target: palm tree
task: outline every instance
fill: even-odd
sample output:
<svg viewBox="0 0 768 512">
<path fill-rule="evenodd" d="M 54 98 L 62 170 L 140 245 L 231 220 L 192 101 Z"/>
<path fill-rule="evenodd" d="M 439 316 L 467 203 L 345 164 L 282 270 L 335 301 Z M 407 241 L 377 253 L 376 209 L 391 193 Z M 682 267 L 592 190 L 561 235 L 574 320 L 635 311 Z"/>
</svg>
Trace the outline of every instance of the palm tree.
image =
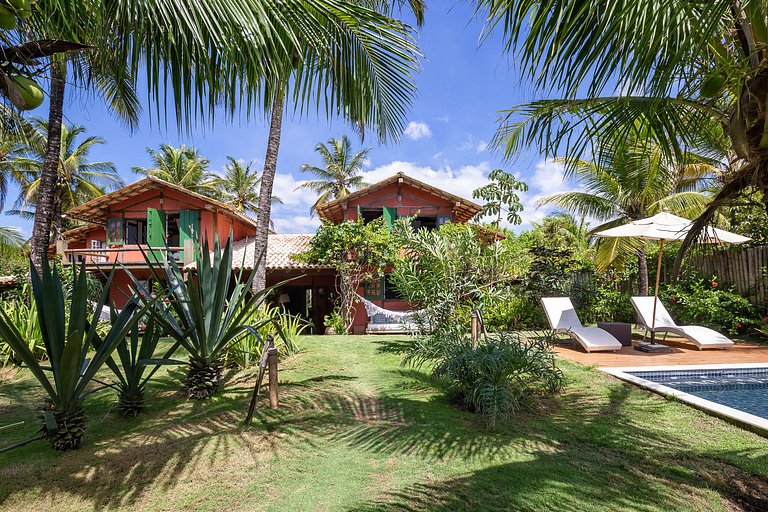
<svg viewBox="0 0 768 512">
<path fill-rule="evenodd" d="M 308 181 L 301 184 L 296 189 L 309 189 L 318 193 L 319 197 L 310 210 L 310 214 L 314 215 L 318 207 L 334 199 L 347 195 L 350 191 L 364 187 L 368 185 L 359 174 L 361 171 L 368 154 L 373 149 L 369 147 L 357 152 L 353 152 L 350 141 L 345 134 L 339 139 L 331 138 L 328 142 L 331 148 L 322 143 L 316 145 L 315 150 L 321 157 L 324 167 L 318 167 L 308 164 L 304 164 L 300 167 L 301 172 L 314 174 L 318 179 Z"/>
<path fill-rule="evenodd" d="M 368 125 L 373 125 L 380 140 L 385 141 L 389 138 L 398 138 L 402 130 L 405 111 L 404 107 L 409 104 L 415 91 L 412 74 L 416 69 L 418 48 L 405 43 L 396 53 L 358 54 L 359 58 L 332 65 L 318 53 L 318 48 L 286 47 L 288 58 L 268 82 L 270 94 L 263 96 L 271 105 L 269 132 L 262 176 L 255 240 L 255 252 L 260 255 L 266 251 L 270 222 L 272 190 L 276 173 L 284 106 L 290 84 L 295 84 L 293 99 L 302 104 L 313 96 L 316 102 L 325 101 L 325 109 L 328 115 L 339 114 L 352 123 L 364 134 Z M 368 30 L 374 29 L 372 41 L 378 41 L 385 46 L 393 45 L 394 40 L 388 41 L 391 36 L 399 37 L 409 33 L 410 28 L 398 21 L 387 17 L 395 5 L 399 7 L 407 2 L 419 25 L 423 23 L 425 6 L 423 0 L 363 0 L 362 6 L 349 3 L 345 6 L 356 11 L 355 22 L 369 21 L 366 25 L 360 25 L 350 41 L 350 48 L 366 44 Z M 256 276 L 252 283 L 254 293 L 264 290 L 266 283 L 266 258 L 261 258 L 255 270 Z M 390 81 L 379 74 L 388 71 L 398 76 L 396 81 Z M 308 91 L 305 84 L 314 85 L 319 89 Z M 334 93 L 328 94 L 327 83 L 333 87 Z M 341 46 L 342 57 L 347 55 L 346 47 Z M 327 82 L 320 80 L 325 75 Z M 353 20 L 344 20 L 345 24 Z"/>
<path fill-rule="evenodd" d="M 217 111 L 233 117 L 243 104 L 249 109 L 261 107 L 275 120 L 270 126 L 278 126 L 288 82 L 296 86 L 292 96 L 296 109 L 303 111 L 316 107 L 354 122 L 362 130 L 373 124 L 379 137 L 396 137 L 415 90 L 412 78 L 420 53 L 413 40 L 410 27 L 355 2 L 344 0 L 203 0 L 192 2 L 169 2 L 162 0 L 100 2 L 89 0 L 36 2 L 27 28 L 33 37 L 80 42 L 98 50 L 99 63 L 131 81 L 141 76 L 147 85 L 147 95 L 157 112 L 158 123 L 166 122 L 169 111 L 181 130 L 195 123 L 209 123 Z M 38 266 L 47 249 L 52 210 L 58 140 L 51 136 L 32 237 L 33 260 Z M 57 59 L 50 59 L 49 117 L 52 133 L 56 133 L 54 122 L 62 117 L 66 69 Z M 263 244 L 265 248 L 272 185 L 279 141 L 272 138 L 265 166 L 273 171 L 262 181 Z M 126 91 L 125 82 L 116 80 L 98 85 L 91 82 L 89 90 Z M 10 32 L 0 30 L 0 42 L 8 44 Z M 26 66 L 25 74 L 42 73 L 31 66 Z M 381 0 L 371 0 L 362 3 L 381 6 Z M 419 5 L 422 0 L 407 0 L 409 4 Z M 73 79 L 78 73 L 75 68 L 70 69 Z"/>
<path fill-rule="evenodd" d="M 80 136 L 85 133 L 85 127 L 78 125 L 69 126 L 62 125 L 60 131 L 60 154 L 58 159 L 57 176 L 54 203 L 55 220 L 52 226 L 54 230 L 54 239 L 58 239 L 62 231 L 62 213 L 124 184 L 112 162 L 102 161 L 93 162 L 89 160 L 91 149 L 106 142 L 102 137 L 90 136 L 80 140 Z M 22 192 L 16 204 L 19 209 L 9 212 L 27 217 L 34 216 L 30 209 L 37 206 L 40 200 L 40 190 L 48 143 L 49 134 L 47 121 L 33 118 L 32 123 L 35 128 L 35 134 L 24 144 L 19 145 L 9 157 L 8 164 L 12 168 Z"/>
<path fill-rule="evenodd" d="M 4 254 L 7 250 L 17 250 L 21 248 L 24 243 L 24 239 L 19 228 L 0 226 L 0 254 Z"/>
<path fill-rule="evenodd" d="M 768 4 L 762 0 L 672 0 L 668 1 L 640 0 L 611 2 L 608 8 L 603 0 L 476 0 L 479 10 L 487 16 L 488 26 L 502 28 L 506 51 L 515 53 L 525 72 L 543 89 L 559 91 L 563 98 L 533 102 L 507 111 L 494 140 L 510 157 L 525 145 L 535 145 L 551 156 L 563 148 L 570 159 L 578 159 L 603 139 L 635 122 L 640 122 L 665 155 L 679 157 L 686 149 L 695 148 L 704 140 L 720 140 L 733 156 L 723 179 L 723 186 L 696 221 L 678 254 L 677 267 L 687 249 L 718 209 L 740 199 L 744 191 L 754 189 L 762 193 L 763 205 L 768 211 L 768 111 Z M 587 91 L 587 98 L 579 97 L 579 91 Z"/>
<path fill-rule="evenodd" d="M 252 169 L 253 162 L 244 163 L 228 155 L 228 162 L 225 167 L 225 175 L 217 178 L 217 185 L 220 191 L 220 197 L 224 202 L 233 206 L 239 211 L 258 213 L 260 178 L 258 171 Z M 283 204 L 282 200 L 277 196 L 272 195 L 272 204 Z"/>
<path fill-rule="evenodd" d="M 150 148 L 146 149 L 153 163 L 153 167 L 136 167 L 132 169 L 135 173 L 155 177 L 195 192 L 214 197 L 218 191 L 218 185 L 215 174 L 209 171 L 210 161 L 199 153 L 196 148 L 183 145 L 177 148 L 169 144 L 161 144 L 159 151 Z"/>
<path fill-rule="evenodd" d="M 718 170 L 714 161 L 691 153 L 685 154 L 680 160 L 667 158 L 661 149 L 646 138 L 647 132 L 640 130 L 626 136 L 614 135 L 612 144 L 604 144 L 595 161 L 563 159 L 567 177 L 573 177 L 585 190 L 559 193 L 539 200 L 537 205 L 555 205 L 577 215 L 593 218 L 602 223 L 593 229 L 592 233 L 650 216 L 666 209 L 675 214 L 685 217 L 691 217 L 702 213 L 711 197 L 701 191 L 711 182 Z M 636 239 L 613 238 L 609 241 L 601 240 L 594 258 L 599 271 L 619 263 L 630 254 L 636 253 L 638 261 L 638 291 L 640 295 L 648 295 L 648 273 L 644 242 Z"/>
</svg>

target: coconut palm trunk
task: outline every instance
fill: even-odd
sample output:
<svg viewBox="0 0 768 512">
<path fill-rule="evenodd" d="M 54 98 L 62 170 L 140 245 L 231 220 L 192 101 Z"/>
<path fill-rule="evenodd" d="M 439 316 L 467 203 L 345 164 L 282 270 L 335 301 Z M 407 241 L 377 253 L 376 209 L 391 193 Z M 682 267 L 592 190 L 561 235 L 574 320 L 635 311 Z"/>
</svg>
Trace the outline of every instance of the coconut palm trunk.
<svg viewBox="0 0 768 512">
<path fill-rule="evenodd" d="M 271 211 L 273 186 L 275 178 L 281 135 L 284 104 L 284 89 L 280 88 L 274 99 L 271 115 L 270 126 L 266 151 L 264 168 L 261 181 L 258 209 L 257 228 L 255 239 L 255 252 L 258 262 L 255 270 L 256 274 L 252 284 L 252 289 L 255 294 L 266 288 L 266 257 L 259 258 L 260 254 L 265 254 L 268 239 Z"/>
<path fill-rule="evenodd" d="M 58 183 L 58 170 L 61 147 L 61 128 L 63 116 L 63 107 L 65 92 L 66 62 L 52 57 L 49 103 L 48 134 L 45 156 L 41 174 L 33 228 L 31 240 L 31 259 L 36 268 L 40 271 L 43 259 L 46 258 L 50 241 L 51 226 L 54 220 L 56 207 L 55 202 Z"/>
<path fill-rule="evenodd" d="M 638 266 L 638 294 L 641 296 L 648 296 L 649 282 L 648 269 L 646 255 L 646 248 L 644 247 L 637 250 Z"/>
</svg>

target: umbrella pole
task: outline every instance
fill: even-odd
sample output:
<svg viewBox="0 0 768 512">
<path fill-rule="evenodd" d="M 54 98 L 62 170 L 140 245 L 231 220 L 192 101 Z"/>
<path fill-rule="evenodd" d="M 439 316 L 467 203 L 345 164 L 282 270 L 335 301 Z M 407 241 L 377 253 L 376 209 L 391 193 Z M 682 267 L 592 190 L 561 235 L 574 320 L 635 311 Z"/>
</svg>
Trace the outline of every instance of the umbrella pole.
<svg viewBox="0 0 768 512">
<path fill-rule="evenodd" d="M 663 249 L 664 247 L 664 239 L 660 239 L 659 253 L 657 263 L 657 268 L 655 285 L 654 292 L 653 314 L 652 319 L 651 333 L 650 337 L 651 339 L 651 343 L 655 343 L 655 325 L 657 304 L 661 270 Z"/>
</svg>

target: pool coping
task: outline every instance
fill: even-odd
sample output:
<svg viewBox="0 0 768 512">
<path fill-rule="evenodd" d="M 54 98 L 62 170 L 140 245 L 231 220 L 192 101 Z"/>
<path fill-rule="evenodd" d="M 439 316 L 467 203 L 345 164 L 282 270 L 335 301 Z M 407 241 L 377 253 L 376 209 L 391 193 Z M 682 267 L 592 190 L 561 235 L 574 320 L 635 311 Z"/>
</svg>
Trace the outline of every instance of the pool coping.
<svg viewBox="0 0 768 512">
<path fill-rule="evenodd" d="M 626 372 L 680 371 L 695 370 L 743 369 L 758 368 L 768 368 L 768 363 L 736 363 L 730 364 L 669 365 L 663 366 L 609 367 L 600 368 L 600 370 L 622 380 L 661 395 L 675 398 L 698 409 L 740 426 L 764 436 L 768 436 L 768 419 L 764 418 L 687 393 L 631 374 Z"/>
</svg>

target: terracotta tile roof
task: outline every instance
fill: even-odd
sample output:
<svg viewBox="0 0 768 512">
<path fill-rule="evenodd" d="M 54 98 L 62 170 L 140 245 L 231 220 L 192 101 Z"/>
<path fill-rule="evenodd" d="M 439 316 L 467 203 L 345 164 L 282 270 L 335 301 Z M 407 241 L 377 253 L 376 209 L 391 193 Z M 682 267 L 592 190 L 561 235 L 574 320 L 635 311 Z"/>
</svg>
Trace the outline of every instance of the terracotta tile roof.
<svg viewBox="0 0 768 512">
<path fill-rule="evenodd" d="M 309 264 L 297 261 L 290 256 L 308 251 L 310 241 L 314 235 L 310 234 L 270 234 L 268 238 L 267 257 L 267 270 L 318 269 L 330 269 L 331 267 Z M 254 238 L 250 237 L 235 242 L 233 249 L 233 269 L 238 271 L 241 267 L 247 270 L 252 270 L 256 261 L 255 244 Z M 184 268 L 193 269 L 196 265 L 193 263 Z"/>
</svg>

